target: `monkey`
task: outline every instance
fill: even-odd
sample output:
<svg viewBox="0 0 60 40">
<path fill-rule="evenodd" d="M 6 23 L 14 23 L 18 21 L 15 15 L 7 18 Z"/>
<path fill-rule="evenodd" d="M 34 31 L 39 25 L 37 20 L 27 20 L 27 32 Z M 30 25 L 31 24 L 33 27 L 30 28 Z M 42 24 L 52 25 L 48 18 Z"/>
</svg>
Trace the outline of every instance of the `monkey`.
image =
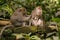
<svg viewBox="0 0 60 40">
<path fill-rule="evenodd" d="M 27 12 L 25 8 L 23 7 L 19 8 L 17 8 L 10 18 L 10 20 L 11 24 L 7 25 L 5 25 L 2 29 L 0 33 L 0 39 L 2 35 L 2 34 L 6 28 L 10 27 L 21 26 L 25 26 L 27 21 L 30 19 L 30 16 L 27 16 L 26 12 Z"/>
<path fill-rule="evenodd" d="M 43 33 L 45 36 L 45 33 L 40 32 L 43 31 L 45 31 L 45 26 L 44 25 L 45 21 L 43 20 L 42 11 L 42 7 L 41 6 L 37 6 L 36 8 L 32 10 L 31 15 L 30 25 L 35 26 L 37 26 L 37 31 L 33 33 L 32 32 L 30 36 L 38 34 L 38 37 L 40 34 L 40 37 Z M 38 31 L 39 29 L 40 31 Z"/>
<path fill-rule="evenodd" d="M 42 30 L 44 28 L 43 25 L 44 27 L 44 22 L 42 16 L 42 10 L 41 6 L 37 6 L 33 11 L 32 9 L 31 16 L 30 25 L 37 26 L 39 26 Z"/>
<path fill-rule="evenodd" d="M 27 16 L 26 12 L 27 14 L 27 10 L 23 7 L 20 8 L 17 8 L 16 10 L 10 18 L 11 21 L 14 26 L 26 26 L 27 23 L 25 22 L 29 22 L 28 21 L 30 18 L 30 16 Z"/>
</svg>

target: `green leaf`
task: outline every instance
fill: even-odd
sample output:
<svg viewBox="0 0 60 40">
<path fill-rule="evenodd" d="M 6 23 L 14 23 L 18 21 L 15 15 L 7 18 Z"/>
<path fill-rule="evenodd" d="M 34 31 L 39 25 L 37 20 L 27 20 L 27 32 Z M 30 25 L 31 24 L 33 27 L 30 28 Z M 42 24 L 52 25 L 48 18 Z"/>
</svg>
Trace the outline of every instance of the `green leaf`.
<svg viewBox="0 0 60 40">
<path fill-rule="evenodd" d="M 60 22 L 60 18 L 52 18 L 51 21 L 58 22 Z"/>
<path fill-rule="evenodd" d="M 13 10 L 8 6 L 10 5 L 3 5 L 1 9 L 4 10 L 6 10 L 11 16 L 13 12 Z"/>
</svg>

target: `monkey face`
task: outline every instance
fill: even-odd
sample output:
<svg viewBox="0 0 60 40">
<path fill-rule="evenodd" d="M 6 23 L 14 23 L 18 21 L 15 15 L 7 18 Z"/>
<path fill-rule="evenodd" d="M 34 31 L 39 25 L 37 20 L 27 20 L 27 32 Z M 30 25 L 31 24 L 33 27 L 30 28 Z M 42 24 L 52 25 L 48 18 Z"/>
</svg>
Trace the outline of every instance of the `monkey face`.
<svg viewBox="0 0 60 40">
<path fill-rule="evenodd" d="M 25 8 L 23 7 L 19 8 L 17 8 L 16 11 L 18 12 L 22 12 L 24 14 L 27 12 Z"/>
<path fill-rule="evenodd" d="M 17 9 L 16 10 L 13 14 L 10 19 L 12 24 L 15 26 L 22 26 L 24 23 L 25 22 L 29 20 L 30 18 L 30 16 L 26 17 L 28 16 L 25 16 L 27 11 L 26 10 L 26 9 L 22 7 Z"/>
<path fill-rule="evenodd" d="M 42 9 L 39 5 L 38 7 L 36 7 L 35 11 L 36 9 L 36 15 L 41 16 L 42 14 Z"/>
</svg>

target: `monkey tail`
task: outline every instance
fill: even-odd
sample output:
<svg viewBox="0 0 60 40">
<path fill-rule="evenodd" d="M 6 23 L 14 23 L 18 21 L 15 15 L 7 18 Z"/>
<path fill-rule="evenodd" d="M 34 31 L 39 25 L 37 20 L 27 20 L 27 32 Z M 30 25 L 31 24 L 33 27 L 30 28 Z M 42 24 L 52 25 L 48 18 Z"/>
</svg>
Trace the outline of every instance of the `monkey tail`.
<svg viewBox="0 0 60 40">
<path fill-rule="evenodd" d="M 7 25 L 3 27 L 0 33 L 0 40 L 1 38 L 1 37 L 5 29 L 9 27 L 15 27 L 12 25 Z"/>
</svg>

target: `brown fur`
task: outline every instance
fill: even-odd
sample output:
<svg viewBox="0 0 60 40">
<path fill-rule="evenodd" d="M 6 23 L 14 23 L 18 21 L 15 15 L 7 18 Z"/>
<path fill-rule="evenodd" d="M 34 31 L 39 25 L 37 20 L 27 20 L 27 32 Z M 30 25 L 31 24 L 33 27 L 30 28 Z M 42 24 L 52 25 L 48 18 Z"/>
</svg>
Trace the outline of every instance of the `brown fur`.
<svg viewBox="0 0 60 40">
<path fill-rule="evenodd" d="M 26 21 L 28 21 L 30 18 L 30 16 L 27 16 L 26 13 L 27 12 L 25 8 L 23 6 L 22 8 L 18 8 L 13 14 L 11 17 L 11 21 L 13 25 L 17 26 L 21 26 L 24 25 L 25 27 Z"/>
</svg>

